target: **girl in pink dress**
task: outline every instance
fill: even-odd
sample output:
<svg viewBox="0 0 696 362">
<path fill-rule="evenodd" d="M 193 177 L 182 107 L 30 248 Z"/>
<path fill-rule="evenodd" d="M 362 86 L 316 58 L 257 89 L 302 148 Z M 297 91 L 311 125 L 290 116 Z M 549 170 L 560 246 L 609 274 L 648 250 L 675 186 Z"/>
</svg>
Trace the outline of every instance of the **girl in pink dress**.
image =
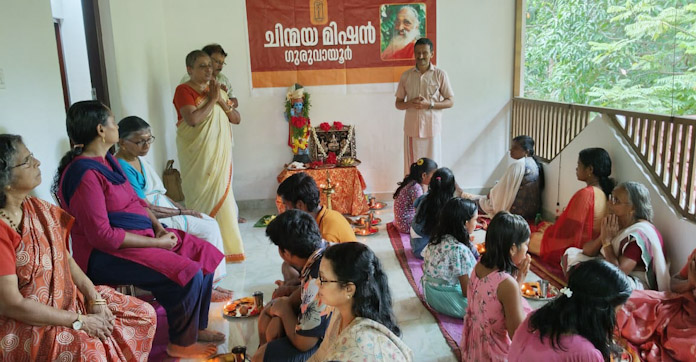
<svg viewBox="0 0 696 362">
<path fill-rule="evenodd" d="M 394 200 L 394 219 L 393 223 L 399 232 L 405 234 L 409 234 L 411 225 L 416 212 L 414 204 L 415 200 L 424 193 L 424 186 L 429 184 L 431 177 L 438 167 L 436 162 L 428 158 L 421 158 L 410 165 L 410 171 L 399 185 L 393 196 Z"/>
<path fill-rule="evenodd" d="M 561 289 L 561 295 L 530 315 L 515 332 L 509 352 L 509 361 L 543 361 L 547 362 L 562 361 L 608 361 L 614 345 L 612 336 L 616 322 L 616 310 L 627 301 L 632 291 L 630 281 L 622 271 L 613 265 L 601 259 L 593 259 L 579 264 L 570 271 L 568 287 Z"/>
<path fill-rule="evenodd" d="M 506 361 L 512 335 L 531 309 L 521 296 L 519 283 L 523 282 L 529 269 L 531 258 L 527 253 L 530 233 L 528 225 L 523 217 L 500 211 L 491 221 L 486 235 L 485 250 L 470 277 L 467 292 L 468 307 L 465 317 L 461 344 L 462 352 L 462 361 Z"/>
</svg>

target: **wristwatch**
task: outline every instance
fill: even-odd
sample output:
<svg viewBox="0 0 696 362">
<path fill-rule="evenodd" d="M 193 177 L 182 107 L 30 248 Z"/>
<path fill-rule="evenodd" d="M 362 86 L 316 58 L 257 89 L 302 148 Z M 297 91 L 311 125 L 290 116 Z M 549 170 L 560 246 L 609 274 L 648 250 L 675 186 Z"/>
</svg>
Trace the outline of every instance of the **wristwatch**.
<svg viewBox="0 0 696 362">
<path fill-rule="evenodd" d="M 72 324 L 72 328 L 75 330 L 81 330 L 82 326 L 83 326 L 82 315 L 79 313 L 78 312 L 77 319 Z"/>
<path fill-rule="evenodd" d="M 432 110 L 434 107 L 434 100 L 431 99 L 430 106 L 429 110 L 430 109 Z"/>
</svg>

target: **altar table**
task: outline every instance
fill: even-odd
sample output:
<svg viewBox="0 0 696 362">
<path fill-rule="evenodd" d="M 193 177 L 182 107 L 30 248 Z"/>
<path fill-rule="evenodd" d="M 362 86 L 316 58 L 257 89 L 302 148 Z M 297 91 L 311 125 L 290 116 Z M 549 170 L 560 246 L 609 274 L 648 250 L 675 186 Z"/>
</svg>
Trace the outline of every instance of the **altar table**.
<svg viewBox="0 0 696 362">
<path fill-rule="evenodd" d="M 332 195 L 331 199 L 332 203 L 332 209 L 344 214 L 355 216 L 367 213 L 369 211 L 369 207 L 363 191 L 366 187 L 365 182 L 359 170 L 355 167 L 337 167 L 329 169 L 284 170 L 278 175 L 277 179 L 279 183 L 296 173 L 301 172 L 305 172 L 314 179 L 320 191 L 321 205 L 327 206 L 326 196 L 321 187 L 326 185 L 327 173 L 328 172 L 335 191 Z M 276 203 L 279 214 L 283 212 L 285 208 L 280 197 L 276 196 Z"/>
</svg>

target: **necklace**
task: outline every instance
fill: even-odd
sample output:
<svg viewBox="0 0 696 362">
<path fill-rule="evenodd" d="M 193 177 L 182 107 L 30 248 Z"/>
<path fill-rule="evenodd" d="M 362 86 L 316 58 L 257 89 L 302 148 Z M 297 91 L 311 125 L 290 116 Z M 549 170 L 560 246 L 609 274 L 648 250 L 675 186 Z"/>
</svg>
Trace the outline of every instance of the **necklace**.
<svg viewBox="0 0 696 362">
<path fill-rule="evenodd" d="M 20 230 L 17 224 L 16 225 L 13 221 L 4 211 L 0 209 L 0 216 L 7 220 L 9 223 L 12 229 L 19 233 L 20 231 Z"/>
</svg>

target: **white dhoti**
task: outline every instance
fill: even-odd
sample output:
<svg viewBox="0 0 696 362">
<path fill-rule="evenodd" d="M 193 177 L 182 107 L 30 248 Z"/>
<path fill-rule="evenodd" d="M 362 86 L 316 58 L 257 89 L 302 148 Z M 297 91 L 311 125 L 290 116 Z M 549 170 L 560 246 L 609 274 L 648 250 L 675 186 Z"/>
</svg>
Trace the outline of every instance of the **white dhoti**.
<svg viewBox="0 0 696 362">
<path fill-rule="evenodd" d="M 431 138 L 423 138 L 404 136 L 404 166 L 405 174 L 409 174 L 411 164 L 417 161 L 418 159 L 423 157 L 431 159 L 437 163 L 438 167 L 442 167 L 442 149 L 441 134 L 438 133 Z"/>
</svg>

